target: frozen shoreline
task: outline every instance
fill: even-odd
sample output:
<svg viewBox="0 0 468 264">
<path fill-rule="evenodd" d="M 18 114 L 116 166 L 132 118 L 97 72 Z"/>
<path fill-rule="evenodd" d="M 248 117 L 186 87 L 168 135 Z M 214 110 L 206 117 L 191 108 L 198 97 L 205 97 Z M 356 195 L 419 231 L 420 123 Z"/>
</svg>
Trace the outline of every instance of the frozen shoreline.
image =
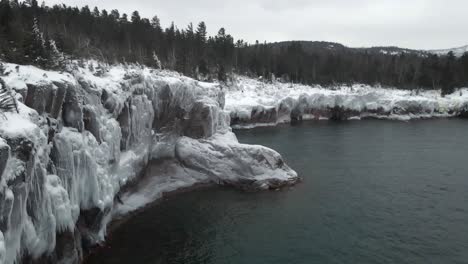
<svg viewBox="0 0 468 264">
<path fill-rule="evenodd" d="M 325 120 L 329 119 L 342 120 L 352 120 L 368 118 L 399 120 L 405 121 L 413 119 L 451 117 L 459 116 L 468 111 L 468 88 L 457 89 L 453 94 L 442 97 L 439 90 L 407 90 L 387 89 L 363 85 L 341 86 L 334 89 L 329 89 L 318 86 L 311 86 L 283 83 L 265 83 L 244 77 L 238 76 L 234 85 L 226 89 L 226 109 L 230 114 L 233 128 L 250 128 L 260 126 L 270 126 L 282 123 L 287 123 L 305 120 Z"/>
<path fill-rule="evenodd" d="M 440 114 L 436 114 L 432 115 L 416 115 L 400 116 L 396 115 L 392 116 L 367 115 L 351 117 L 345 120 L 340 121 L 351 121 L 370 120 L 374 119 L 375 120 L 380 120 L 397 121 L 406 122 L 414 120 L 422 120 L 444 118 L 458 118 L 458 115 Z M 247 130 L 256 128 L 267 127 L 274 127 L 284 125 L 291 125 L 291 120 L 281 122 L 273 123 L 256 123 L 241 125 L 243 124 L 233 125 L 231 127 L 236 130 Z M 311 117 L 306 117 L 301 120 L 306 122 L 311 121 L 330 121 L 330 119 L 324 117 L 316 118 L 313 116 Z"/>
</svg>

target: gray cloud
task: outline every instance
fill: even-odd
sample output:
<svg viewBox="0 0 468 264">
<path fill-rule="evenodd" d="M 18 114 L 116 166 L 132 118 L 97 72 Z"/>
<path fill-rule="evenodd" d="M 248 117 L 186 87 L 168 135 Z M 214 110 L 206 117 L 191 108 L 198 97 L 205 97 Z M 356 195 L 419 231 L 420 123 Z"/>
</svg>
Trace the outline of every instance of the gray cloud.
<svg viewBox="0 0 468 264">
<path fill-rule="evenodd" d="M 170 0 L 56 0 L 46 0 L 46 4 L 64 3 L 68 5 L 82 5 L 97 6 L 108 10 L 115 9 L 128 13 L 137 10 L 145 17 L 159 16 L 164 26 L 173 21 L 181 28 L 192 22 L 206 21 L 211 34 L 215 34 L 220 27 L 224 27 L 237 38 L 241 38 L 251 42 L 260 41 L 305 40 L 322 40 L 339 42 L 349 46 L 372 46 L 393 45 L 419 49 L 431 49 L 455 47 L 468 44 L 466 10 L 468 10 L 468 2 L 463 0 L 298 0 Z"/>
</svg>

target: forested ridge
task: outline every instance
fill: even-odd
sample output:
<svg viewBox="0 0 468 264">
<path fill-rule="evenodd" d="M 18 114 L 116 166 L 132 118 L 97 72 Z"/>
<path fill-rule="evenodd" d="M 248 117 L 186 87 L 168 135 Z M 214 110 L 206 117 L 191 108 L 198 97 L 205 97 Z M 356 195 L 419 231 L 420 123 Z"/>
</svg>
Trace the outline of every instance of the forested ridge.
<svg viewBox="0 0 468 264">
<path fill-rule="evenodd" d="M 120 13 L 116 10 L 101 10 L 86 6 L 81 8 L 64 5 L 47 6 L 36 1 L 0 0 L 0 60 L 23 64 L 32 64 L 45 68 L 62 69 L 64 64 L 73 59 L 91 58 L 110 63 L 138 63 L 153 67 L 174 70 L 195 78 L 207 80 L 216 78 L 226 82 L 232 72 L 270 80 L 274 77 L 291 82 L 328 85 L 339 84 L 363 83 L 373 85 L 377 84 L 407 89 L 442 89 L 443 93 L 452 92 L 454 88 L 468 86 L 468 53 L 458 58 L 452 52 L 444 56 L 438 56 L 430 53 L 396 48 L 373 48 L 355 49 L 334 43 L 293 41 L 277 43 L 247 43 L 241 40 L 236 40 L 222 27 L 215 36 L 208 36 L 207 25 L 203 22 L 179 28 L 172 23 L 169 27 L 163 28 L 156 14 L 152 19 L 142 18 L 137 11 L 129 15 Z"/>
</svg>

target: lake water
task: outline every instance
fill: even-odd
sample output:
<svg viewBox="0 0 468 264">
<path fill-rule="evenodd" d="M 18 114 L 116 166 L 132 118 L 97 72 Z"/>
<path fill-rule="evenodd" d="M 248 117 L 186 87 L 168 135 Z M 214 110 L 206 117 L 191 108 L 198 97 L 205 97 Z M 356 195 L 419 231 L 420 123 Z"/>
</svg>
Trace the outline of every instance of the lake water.
<svg viewBox="0 0 468 264">
<path fill-rule="evenodd" d="M 89 258 L 89 263 L 112 264 L 128 263 L 143 264 L 172 263 L 195 264 L 231 264 L 356 263 L 468 263 L 468 120 L 441 119 L 405 122 L 371 120 L 342 122 L 312 122 L 293 127 L 261 128 L 235 132 L 241 142 L 266 145 L 281 153 L 289 165 L 304 178 L 300 184 L 280 191 L 245 193 L 227 188 L 211 188 L 174 195 L 136 215 L 111 234 L 107 246 Z"/>
</svg>

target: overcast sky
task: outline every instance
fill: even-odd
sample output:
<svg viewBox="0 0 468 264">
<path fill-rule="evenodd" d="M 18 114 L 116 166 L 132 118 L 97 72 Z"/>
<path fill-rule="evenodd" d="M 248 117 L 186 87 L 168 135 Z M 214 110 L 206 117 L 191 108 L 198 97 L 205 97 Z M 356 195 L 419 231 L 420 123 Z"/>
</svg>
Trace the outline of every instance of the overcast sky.
<svg viewBox="0 0 468 264">
<path fill-rule="evenodd" d="M 320 40 L 338 42 L 351 47 L 386 46 L 392 45 L 417 49 L 434 49 L 458 47 L 468 44 L 468 0 L 462 0 L 222 0 L 63 0 L 44 0 L 48 5 L 63 3 L 74 6 L 88 5 L 92 7 L 97 6 L 108 10 L 117 9 L 122 13 L 129 13 L 138 10 L 142 17 L 152 17 L 157 14 L 163 26 L 168 26 L 172 20 L 180 28 L 184 28 L 191 22 L 206 21 L 210 34 L 216 33 L 219 28 L 223 27 L 238 40 L 240 38 L 252 43 L 256 40 L 270 42 L 288 40 Z"/>
</svg>

